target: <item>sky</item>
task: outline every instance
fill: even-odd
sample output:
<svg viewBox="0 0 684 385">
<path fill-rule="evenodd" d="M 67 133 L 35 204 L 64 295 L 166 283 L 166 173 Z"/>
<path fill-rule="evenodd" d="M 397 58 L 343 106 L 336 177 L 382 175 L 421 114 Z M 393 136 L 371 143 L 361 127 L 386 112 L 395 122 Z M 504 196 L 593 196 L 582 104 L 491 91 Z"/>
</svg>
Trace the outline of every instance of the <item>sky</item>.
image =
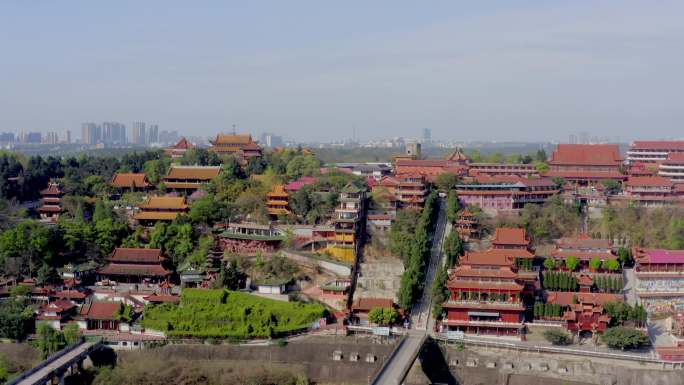
<svg viewBox="0 0 684 385">
<path fill-rule="evenodd" d="M 296 1 L 91 1 L 5 0 L 0 2 L 0 131 L 41 131 L 70 129 L 78 135 L 82 121 L 158 122 L 161 130 L 177 130 L 186 135 L 210 136 L 237 125 L 239 131 L 273 132 L 295 140 L 323 141 L 355 137 L 363 140 L 393 136 L 418 137 L 424 128 L 431 128 L 433 138 L 444 140 L 567 141 L 569 135 L 583 132 L 618 140 L 682 138 L 684 117 L 684 1 L 493 1 Z"/>
</svg>

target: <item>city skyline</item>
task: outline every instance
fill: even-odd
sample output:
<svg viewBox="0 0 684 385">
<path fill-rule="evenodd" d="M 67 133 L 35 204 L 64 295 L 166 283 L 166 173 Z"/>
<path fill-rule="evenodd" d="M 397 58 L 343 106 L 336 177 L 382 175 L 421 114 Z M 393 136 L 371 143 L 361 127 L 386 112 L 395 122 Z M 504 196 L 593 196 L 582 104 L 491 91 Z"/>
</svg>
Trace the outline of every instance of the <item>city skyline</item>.
<svg viewBox="0 0 684 385">
<path fill-rule="evenodd" d="M 156 121 L 161 127 L 203 137 L 230 131 L 233 124 L 255 135 L 268 131 L 298 141 L 330 141 L 344 138 L 419 137 L 421 128 L 430 127 L 434 139 L 483 140 L 566 140 L 570 134 L 586 131 L 598 136 L 621 137 L 625 142 L 647 136 L 663 138 L 678 137 L 684 114 L 676 103 L 683 88 L 679 68 L 684 58 L 677 49 L 684 37 L 679 17 L 683 4 L 665 1 L 657 7 L 637 2 L 551 2 L 466 4 L 438 3 L 429 7 L 393 3 L 349 4 L 332 7 L 305 3 L 257 5 L 217 4 L 205 9 L 184 6 L 176 2 L 163 2 L 163 15 L 158 12 L 162 4 L 125 2 L 109 5 L 81 3 L 76 14 L 60 4 L 7 2 L 0 5 L 0 39 L 7 54 L 0 68 L 2 110 L 0 130 L 42 131 L 66 128 L 78 133 L 81 121 Z M 186 24 L 185 19 L 203 20 Z"/>
</svg>

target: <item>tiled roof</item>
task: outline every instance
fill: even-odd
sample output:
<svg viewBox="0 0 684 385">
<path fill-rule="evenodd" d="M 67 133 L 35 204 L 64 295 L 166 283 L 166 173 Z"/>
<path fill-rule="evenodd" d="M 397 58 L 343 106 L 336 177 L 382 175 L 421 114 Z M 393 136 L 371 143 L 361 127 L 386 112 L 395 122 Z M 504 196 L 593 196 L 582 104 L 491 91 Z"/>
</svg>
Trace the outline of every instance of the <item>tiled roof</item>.
<svg viewBox="0 0 684 385">
<path fill-rule="evenodd" d="M 171 148 L 176 149 L 188 149 L 196 147 L 184 137 L 183 137 Z"/>
<path fill-rule="evenodd" d="M 179 214 L 178 212 L 171 212 L 149 211 L 142 211 L 133 215 L 133 219 L 138 220 L 152 220 L 171 221 L 175 220 Z"/>
<path fill-rule="evenodd" d="M 165 179 L 201 180 L 209 181 L 215 178 L 219 175 L 221 168 L 220 166 L 171 166 Z"/>
<path fill-rule="evenodd" d="M 51 296 L 57 298 L 72 299 L 84 299 L 90 295 L 90 292 L 82 292 L 77 290 L 73 290 L 67 289 L 69 290 L 64 290 L 56 292 Z"/>
<path fill-rule="evenodd" d="M 637 177 L 633 176 L 628 178 L 626 182 L 626 186 L 643 187 L 672 187 L 673 183 L 668 179 L 661 177 L 655 176 L 651 176 Z"/>
<path fill-rule="evenodd" d="M 112 254 L 107 259 L 111 261 L 145 263 L 159 263 L 163 258 L 161 249 L 147 248 L 116 248 Z"/>
<path fill-rule="evenodd" d="M 106 275 L 123 275 L 146 276 L 152 276 L 156 277 L 169 275 L 171 272 L 165 269 L 161 265 L 145 264 L 132 264 L 114 263 L 110 263 L 98 271 L 99 274 Z"/>
<path fill-rule="evenodd" d="M 49 183 L 46 189 L 41 190 L 40 193 L 42 195 L 58 195 L 63 193 L 62 189 L 58 184 L 54 183 Z"/>
<path fill-rule="evenodd" d="M 551 256 L 556 259 L 566 259 L 572 256 L 576 257 L 579 260 L 588 261 L 596 257 L 602 260 L 616 259 L 614 255 L 609 252 L 603 251 L 572 251 L 574 250 L 566 251 L 561 251 L 557 250 L 552 252 Z"/>
<path fill-rule="evenodd" d="M 679 152 L 677 153 L 670 153 L 665 161 L 663 161 L 663 164 L 668 165 L 680 165 L 684 164 L 684 152 Z"/>
<path fill-rule="evenodd" d="M 116 187 L 126 188 L 141 187 L 147 187 L 151 186 L 147 179 L 146 174 L 142 173 L 116 173 L 113 178 L 111 184 Z"/>
<path fill-rule="evenodd" d="M 477 281 L 465 280 L 451 279 L 447 284 L 447 288 L 460 289 L 490 290 L 500 290 L 521 291 L 523 288 L 523 286 L 514 282 L 485 282 Z"/>
<path fill-rule="evenodd" d="M 100 320 L 113 320 L 118 318 L 117 315 L 121 307 L 121 302 L 94 302 L 82 306 L 79 314 L 87 319 Z"/>
<path fill-rule="evenodd" d="M 651 249 L 636 249 L 634 255 L 635 253 L 635 258 L 638 262 L 659 264 L 666 263 L 680 264 L 684 264 L 684 250 Z"/>
<path fill-rule="evenodd" d="M 611 248 L 611 241 L 607 239 L 592 238 L 586 235 L 575 237 L 566 237 L 560 238 L 555 242 L 559 248 L 578 249 L 604 249 L 606 250 Z"/>
<path fill-rule="evenodd" d="M 630 149 L 635 150 L 684 150 L 684 141 L 634 141 L 630 147 Z"/>
<path fill-rule="evenodd" d="M 621 159 L 618 145 L 612 144 L 559 144 L 553 154 L 552 158 L 549 163 L 552 165 L 587 165 L 598 166 L 602 165 L 609 166 L 619 166 Z"/>
<path fill-rule="evenodd" d="M 369 311 L 375 308 L 393 308 L 394 304 L 393 300 L 389 298 L 358 298 L 352 302 L 352 311 Z"/>
<path fill-rule="evenodd" d="M 294 181 L 289 183 L 284 186 L 284 190 L 289 191 L 297 191 L 303 187 L 303 186 L 312 184 L 316 183 L 317 179 L 316 177 L 310 176 L 302 176 L 302 177 Z"/>
<path fill-rule="evenodd" d="M 532 258 L 535 256 L 528 251 L 523 249 L 492 249 L 484 251 L 472 251 L 468 252 L 461 258 L 460 265 L 470 265 L 475 266 L 479 265 L 498 266 L 511 266 L 514 264 L 515 258 Z"/>
<path fill-rule="evenodd" d="M 252 137 L 248 134 L 235 134 L 237 135 L 229 134 L 218 134 L 212 142 L 212 144 L 224 145 L 228 144 L 232 144 L 236 145 L 245 144 L 252 142 Z"/>
<path fill-rule="evenodd" d="M 474 268 L 468 265 L 469 266 L 460 266 L 455 269 L 454 275 L 460 277 L 479 277 L 504 278 L 513 279 L 517 277 L 517 274 L 511 270 L 508 266 L 497 269 L 482 269 Z"/>
<path fill-rule="evenodd" d="M 608 302 L 619 301 L 624 301 L 624 296 L 622 295 L 606 293 L 596 293 L 574 292 L 548 292 L 547 302 L 549 303 L 558 304 L 562 306 L 568 306 L 573 304 L 573 298 L 576 298 L 578 303 L 589 303 L 601 306 Z"/>
<path fill-rule="evenodd" d="M 161 196 L 150 196 L 144 203 L 139 206 L 140 209 L 145 210 L 167 210 L 171 209 L 180 210 L 184 210 L 188 208 L 188 206 L 186 203 L 185 197 Z"/>
<path fill-rule="evenodd" d="M 496 228 L 495 232 L 495 236 L 493 242 L 494 244 L 517 245 L 524 246 L 529 244 L 529 240 L 526 238 L 526 234 L 525 229 L 521 228 L 502 228 Z"/>
<path fill-rule="evenodd" d="M 551 170 L 544 173 L 543 176 L 551 178 L 556 177 L 571 179 L 626 179 L 627 176 L 617 171 L 613 172 L 609 171 L 557 171 Z"/>
<path fill-rule="evenodd" d="M 143 297 L 143 299 L 153 303 L 179 303 L 180 301 L 180 297 L 175 295 L 160 294 L 154 293 L 154 294 L 147 296 Z"/>
</svg>

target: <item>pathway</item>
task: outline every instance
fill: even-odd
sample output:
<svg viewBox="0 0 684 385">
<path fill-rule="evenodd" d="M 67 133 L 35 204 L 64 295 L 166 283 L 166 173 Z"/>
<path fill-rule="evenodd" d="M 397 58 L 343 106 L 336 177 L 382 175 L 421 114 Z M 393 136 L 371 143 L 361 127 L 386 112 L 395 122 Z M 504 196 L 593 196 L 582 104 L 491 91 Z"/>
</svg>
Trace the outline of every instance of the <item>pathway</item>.
<svg viewBox="0 0 684 385">
<path fill-rule="evenodd" d="M 67 352 L 55 358 L 50 362 L 51 358 L 48 358 L 47 363 L 44 362 L 42 367 L 26 377 L 16 382 L 12 382 L 9 384 L 26 385 L 44 384 L 47 377 L 48 378 L 54 373 L 65 369 L 69 366 L 72 365 L 74 360 L 78 360 L 80 356 L 90 351 L 98 342 L 84 342 Z"/>
</svg>

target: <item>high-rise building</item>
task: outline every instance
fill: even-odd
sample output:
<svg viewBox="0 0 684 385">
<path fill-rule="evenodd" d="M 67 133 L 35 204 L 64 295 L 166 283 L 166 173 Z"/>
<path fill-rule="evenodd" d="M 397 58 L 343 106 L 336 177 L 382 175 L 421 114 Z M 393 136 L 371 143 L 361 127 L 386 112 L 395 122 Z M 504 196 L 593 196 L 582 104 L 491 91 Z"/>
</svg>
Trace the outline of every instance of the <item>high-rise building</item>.
<svg viewBox="0 0 684 385">
<path fill-rule="evenodd" d="M 26 134 L 25 139 L 25 143 L 36 144 L 38 144 L 42 142 L 42 134 L 39 132 L 30 132 Z"/>
<path fill-rule="evenodd" d="M 66 130 L 65 135 L 65 143 L 67 144 L 71 144 L 71 132 L 70 130 Z"/>
<path fill-rule="evenodd" d="M 173 143 L 173 144 L 177 143 L 179 139 L 179 135 L 178 131 L 170 131 L 162 130 L 159 134 L 159 141 L 160 143 L 169 144 Z"/>
<path fill-rule="evenodd" d="M 103 136 L 103 141 L 105 144 L 116 145 L 122 145 L 126 143 L 126 128 L 124 124 L 116 122 L 103 122 L 102 126 Z"/>
<path fill-rule="evenodd" d="M 283 141 L 282 137 L 271 133 L 263 133 L 261 136 L 261 144 L 267 147 L 274 147 L 281 146 L 283 145 Z"/>
<path fill-rule="evenodd" d="M 429 128 L 423 128 L 423 130 L 422 139 L 427 142 L 431 141 L 431 129 Z"/>
<path fill-rule="evenodd" d="M 159 141 L 159 128 L 157 124 L 151 124 L 149 127 L 148 132 L 147 143 L 158 143 Z"/>
<path fill-rule="evenodd" d="M 5 143 L 11 143 L 15 142 L 15 134 L 11 132 L 3 132 L 5 133 L 0 133 L 0 142 Z"/>
<path fill-rule="evenodd" d="M 102 127 L 95 123 L 89 122 L 87 123 L 83 123 L 81 129 L 81 143 L 86 144 L 94 145 L 100 143 L 102 140 Z"/>
<path fill-rule="evenodd" d="M 58 134 L 55 132 L 47 132 L 43 138 L 42 139 L 42 143 L 47 144 L 57 144 L 59 141 Z"/>
<path fill-rule="evenodd" d="M 146 144 L 146 138 L 147 140 L 145 123 L 139 121 L 132 123 L 131 132 L 131 141 L 133 144 L 142 145 Z"/>
</svg>

